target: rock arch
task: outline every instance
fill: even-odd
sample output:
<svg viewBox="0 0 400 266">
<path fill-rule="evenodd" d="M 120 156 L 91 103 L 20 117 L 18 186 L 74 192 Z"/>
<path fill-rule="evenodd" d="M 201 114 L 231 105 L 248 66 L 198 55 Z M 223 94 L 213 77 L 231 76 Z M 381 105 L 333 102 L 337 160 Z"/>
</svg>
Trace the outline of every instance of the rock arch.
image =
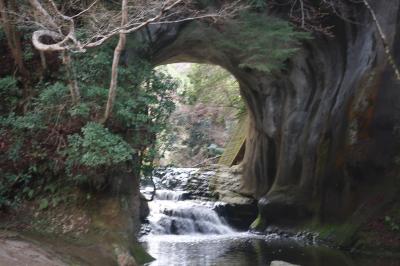
<svg viewBox="0 0 400 266">
<path fill-rule="evenodd" d="M 393 181 L 394 159 L 398 145 L 395 134 L 400 110 L 397 105 L 400 100 L 400 85 L 395 80 L 387 60 L 374 23 L 369 13 L 365 10 L 357 15 L 358 24 L 351 23 L 338 18 L 332 18 L 330 22 L 334 27 L 334 38 L 315 36 L 313 40 L 303 43 L 301 51 L 287 63 L 287 69 L 271 76 L 258 71 L 238 67 L 240 60 L 235 54 L 217 48 L 214 44 L 220 37 L 207 26 L 198 22 L 150 28 L 142 37 L 151 41 L 149 55 L 154 64 L 182 62 L 210 63 L 220 65 L 232 73 L 240 83 L 241 93 L 248 107 L 251 122 L 246 145 L 243 185 L 244 190 L 258 199 L 261 218 L 269 224 L 298 223 L 315 219 L 320 222 L 341 222 L 355 213 L 358 208 L 382 194 L 382 187 L 388 188 Z M 376 1 L 373 7 L 394 50 L 396 59 L 400 61 L 399 0 L 387 1 Z M 134 60 L 134 50 L 127 52 L 127 61 Z"/>
</svg>

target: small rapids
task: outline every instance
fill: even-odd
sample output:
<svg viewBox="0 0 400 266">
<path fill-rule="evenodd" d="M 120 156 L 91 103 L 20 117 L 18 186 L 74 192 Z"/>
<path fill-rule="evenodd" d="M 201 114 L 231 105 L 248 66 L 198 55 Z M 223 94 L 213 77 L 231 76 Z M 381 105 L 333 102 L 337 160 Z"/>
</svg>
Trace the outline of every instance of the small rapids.
<svg viewBox="0 0 400 266">
<path fill-rule="evenodd" d="M 310 245 L 306 238 L 299 236 L 290 237 L 272 233 L 264 235 L 257 235 L 247 232 L 238 232 L 230 227 L 224 219 L 218 216 L 217 212 L 219 203 L 212 200 L 207 182 L 212 172 L 201 173 L 196 169 L 172 168 L 157 171 L 153 178 L 156 188 L 156 193 L 153 201 L 149 202 L 150 212 L 147 223 L 143 225 L 141 241 L 146 249 L 156 260 L 146 265 L 153 266 L 260 266 L 270 265 L 272 260 L 282 260 L 294 264 L 305 266 L 399 266 L 397 260 L 375 257 L 368 257 L 347 253 L 324 246 L 316 245 L 312 240 Z M 153 189 L 151 184 L 142 187 L 142 192 L 147 198 L 151 198 Z"/>
<path fill-rule="evenodd" d="M 180 190 L 183 183 L 182 177 L 187 178 L 194 169 L 190 168 L 186 172 L 173 176 L 176 180 L 178 177 L 180 182 L 174 181 L 170 174 L 161 179 L 155 179 L 156 193 L 153 201 L 149 202 L 150 214 L 148 218 L 149 224 L 148 233 L 155 235 L 173 234 L 176 235 L 211 234 L 216 235 L 233 233 L 234 231 L 214 210 L 216 203 L 209 201 L 194 199 L 190 192 Z M 145 194 L 149 194 L 149 187 L 141 191 Z M 175 188 L 176 190 L 171 190 Z"/>
</svg>

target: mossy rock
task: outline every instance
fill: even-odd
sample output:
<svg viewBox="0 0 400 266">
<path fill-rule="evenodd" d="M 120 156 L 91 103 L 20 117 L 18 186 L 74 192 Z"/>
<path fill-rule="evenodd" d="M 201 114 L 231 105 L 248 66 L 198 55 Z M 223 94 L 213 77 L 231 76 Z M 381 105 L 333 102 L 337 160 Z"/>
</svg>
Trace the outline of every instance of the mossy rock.
<svg viewBox="0 0 400 266">
<path fill-rule="evenodd" d="M 250 225 L 250 229 L 252 230 L 261 232 L 265 230 L 266 229 L 266 225 L 264 220 L 262 218 L 260 214 L 259 214 L 252 224 Z"/>
</svg>

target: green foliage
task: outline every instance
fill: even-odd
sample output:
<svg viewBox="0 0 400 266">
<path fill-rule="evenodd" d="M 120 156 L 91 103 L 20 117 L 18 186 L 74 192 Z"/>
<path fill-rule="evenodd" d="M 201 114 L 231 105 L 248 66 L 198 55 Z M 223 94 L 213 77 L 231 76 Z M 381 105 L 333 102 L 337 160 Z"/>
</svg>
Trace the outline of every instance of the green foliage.
<svg viewBox="0 0 400 266">
<path fill-rule="evenodd" d="M 2 96 L 7 96 L 10 94 L 16 94 L 14 93 L 19 90 L 18 89 L 16 82 L 17 82 L 13 77 L 9 76 L 0 79 L 0 92 Z"/>
<path fill-rule="evenodd" d="M 76 105 L 71 107 L 68 112 L 71 117 L 78 117 L 84 119 L 88 119 L 90 114 L 90 106 L 86 103 L 80 103 Z"/>
<path fill-rule="evenodd" d="M 39 206 L 39 210 L 43 210 L 48 208 L 49 206 L 49 202 L 47 198 L 45 198 L 41 200 Z"/>
<path fill-rule="evenodd" d="M 40 93 L 41 94 L 39 94 L 36 102 L 36 106 L 40 108 L 51 107 L 66 103 L 69 99 L 69 92 L 67 86 L 63 83 L 59 82 L 55 82 L 54 84 L 49 83 L 47 84 L 39 84 L 43 86 L 44 87 L 40 88 L 39 87 Z"/>
<path fill-rule="evenodd" d="M 43 122 L 43 113 L 34 111 L 30 112 L 26 114 L 21 116 L 14 114 L 16 113 L 11 113 L 7 116 L 3 116 L 0 120 L 0 125 L 6 127 L 10 127 L 15 132 L 20 132 L 26 130 L 30 130 L 39 129 L 43 127 L 44 127 Z"/>
<path fill-rule="evenodd" d="M 241 113 L 245 111 L 245 106 L 239 91 L 239 85 L 236 79 L 232 76 L 233 75 L 221 67 L 205 64 L 194 64 L 188 73 L 189 85 L 185 87 L 185 89 L 182 94 L 185 102 L 192 105 L 198 103 L 204 103 L 207 105 L 223 107 L 229 108 L 233 108 L 237 113 Z"/>
<path fill-rule="evenodd" d="M 29 135 L 30 137 L 39 132 L 38 130 L 43 130 L 47 129 L 49 124 L 59 121 L 60 123 L 63 118 L 63 111 L 67 110 L 68 100 L 68 90 L 66 86 L 58 81 L 53 84 L 48 83 L 46 84 L 39 84 L 37 89 L 40 93 L 33 100 L 31 103 L 32 108 L 23 115 L 18 115 L 14 112 L 10 112 L 6 115 L 0 116 L 0 126 L 10 129 L 13 133 L 13 137 L 27 138 Z M 15 142 L 17 142 L 17 138 L 15 138 Z M 14 110 L 12 109 L 8 111 Z"/>
<path fill-rule="evenodd" d="M 23 55 L 23 59 L 26 61 L 32 60 L 32 59 L 34 56 L 34 54 L 32 46 L 25 46 L 24 48 Z"/>
<path fill-rule="evenodd" d="M 100 175 L 105 175 L 105 169 L 118 169 L 123 163 L 133 166 L 132 157 L 140 158 L 140 162 L 134 166 L 142 165 L 142 171 L 150 172 L 155 154 L 154 143 L 157 135 L 168 127 L 168 117 L 175 108 L 171 93 L 177 89 L 177 82 L 164 73 L 153 70 L 151 64 L 134 57 L 134 65 L 121 65 L 119 71 L 117 94 L 112 116 L 106 125 L 95 123 L 102 117 L 107 98 L 115 38 L 100 48 L 92 50 L 86 53 L 73 55 L 73 68 L 81 91 L 81 102 L 76 105 L 72 104 L 63 67 L 34 86 L 30 98 L 23 111 L 19 109 L 22 98 L 20 84 L 11 74 L 0 79 L 0 207 L 47 194 L 54 195 L 61 186 L 85 183 Z M 294 54 L 300 40 L 309 37 L 304 33 L 295 32 L 289 24 L 277 19 L 264 17 L 259 14 L 251 14 L 245 13 L 224 30 L 221 37 L 217 43 L 220 48 L 234 50 L 241 58 L 240 67 L 269 72 L 279 69 L 284 66 L 284 61 Z M 217 105 L 231 105 L 240 109 L 242 105 L 235 82 L 226 73 L 217 72 L 210 76 L 210 71 L 199 67 L 190 77 L 192 87 L 184 96 L 189 103 L 207 101 Z M 24 60 L 34 60 L 31 46 L 24 48 Z M 38 208 L 45 209 L 57 200 L 44 199 Z M 257 8 L 264 8 L 266 1 L 250 0 L 251 5 Z M 193 132 L 188 141 L 193 143 L 205 137 Z M 209 0 L 198 0 L 198 6 L 206 8 L 214 2 Z M 218 91 L 217 98 L 208 93 L 210 88 L 217 89 L 223 85 L 226 89 Z M 0 27 L 0 40 L 5 38 Z"/>
<path fill-rule="evenodd" d="M 226 36 L 216 44 L 223 49 L 228 49 L 239 55 L 242 58 L 239 67 L 252 69 L 264 72 L 270 73 L 274 71 L 282 69 L 285 65 L 285 61 L 296 53 L 301 40 L 310 38 L 308 33 L 296 31 L 289 23 L 283 20 L 276 18 L 258 14 L 245 12 L 239 18 L 230 24 L 222 34 Z"/>
<path fill-rule="evenodd" d="M 191 129 L 189 133 L 189 137 L 186 144 L 191 148 L 190 153 L 191 156 L 193 156 L 200 152 L 200 149 L 205 146 L 207 146 L 211 144 L 211 140 L 207 133 L 205 131 L 204 133 L 204 128 L 210 127 L 210 121 L 204 120 L 193 123 Z"/>
<path fill-rule="evenodd" d="M 11 76 L 7 76 L 3 78 L 0 78 L 0 114 L 5 113 L 8 111 L 10 111 L 14 110 L 17 105 L 18 101 L 20 97 L 21 96 L 17 85 L 17 81 Z"/>
<path fill-rule="evenodd" d="M 116 101 L 111 118 L 105 126 L 96 122 L 103 115 L 108 93 L 110 71 L 114 46 L 110 43 L 99 49 L 75 55 L 73 64 L 81 92 L 81 101 L 76 106 L 72 104 L 63 68 L 49 79 L 36 84 L 27 110 L 22 114 L 14 111 L 21 90 L 17 81 L 10 77 L 0 78 L 0 207 L 13 206 L 22 200 L 38 197 L 48 200 L 46 205 L 42 200 L 38 208 L 43 209 L 57 204 L 57 194 L 59 189 L 84 184 L 92 184 L 95 179 L 107 184 L 109 179 L 114 178 L 107 170 L 117 169 L 123 165 L 133 165 L 132 157 L 139 154 L 147 168 L 152 166 L 154 155 L 150 148 L 155 140 L 155 135 L 167 126 L 167 119 L 174 108 L 170 92 L 176 89 L 176 82 L 167 75 L 154 71 L 148 62 L 137 59 L 135 65 L 120 66 Z M 134 167 L 140 167 L 141 162 Z"/>
<path fill-rule="evenodd" d="M 170 164 L 182 166 L 188 166 L 204 159 L 216 156 L 215 151 L 221 152 L 219 146 L 223 146 L 228 134 L 227 132 L 231 129 L 240 114 L 246 110 L 245 105 L 241 98 L 238 81 L 230 73 L 223 68 L 215 65 L 205 64 L 173 64 L 160 67 L 163 71 L 168 72 L 180 81 L 179 87 L 177 90 L 179 103 L 177 112 L 174 112 L 169 120 L 170 124 L 168 129 L 157 135 L 157 148 L 159 158 L 164 158 L 159 162 L 162 164 Z"/>
<path fill-rule="evenodd" d="M 15 206 L 24 199 L 30 199 L 34 196 L 35 192 L 32 188 L 32 175 L 29 173 L 22 173 L 16 174 L 4 172 L 0 170 L 1 179 L 0 186 L 0 209 L 6 206 Z"/>
<path fill-rule="evenodd" d="M 8 150 L 7 155 L 8 159 L 14 162 L 15 162 L 20 159 L 20 153 L 23 143 L 22 139 L 21 138 L 17 138 L 12 144 Z"/>
<path fill-rule="evenodd" d="M 176 83 L 169 77 L 163 73 L 158 73 L 153 71 L 149 68 L 147 73 L 141 73 L 145 76 L 138 77 L 138 72 L 132 72 L 132 69 L 122 73 L 127 76 L 125 82 L 130 83 L 141 79 L 145 81 L 134 91 L 128 89 L 120 88 L 117 97 L 113 118 L 119 122 L 129 127 L 137 129 L 142 128 L 146 130 L 148 134 L 158 133 L 167 124 L 165 124 L 169 115 L 175 108 L 171 94 L 176 88 Z"/>
<path fill-rule="evenodd" d="M 107 128 L 105 128 L 100 124 L 92 122 L 88 122 L 82 129 L 82 136 L 78 134 L 75 134 L 68 137 L 68 141 L 69 145 L 65 151 L 67 155 L 67 164 L 70 166 L 82 165 L 88 167 L 111 166 L 130 160 L 133 150 L 128 143 L 127 143 L 119 136 L 110 132 Z"/>
<path fill-rule="evenodd" d="M 116 101 L 110 122 L 105 126 L 95 122 L 103 113 L 108 94 L 109 78 L 113 50 L 111 45 L 98 50 L 75 56 L 74 66 L 81 91 L 81 102 L 76 105 L 72 104 L 62 69 L 55 80 L 40 82 L 35 87 L 36 93 L 29 104 L 29 108 L 23 115 L 12 112 L 18 98 L 20 90 L 16 81 L 11 76 L 0 80 L 1 107 L 6 106 L 0 116 L 0 170 L 0 207 L 13 206 L 22 200 L 37 197 L 40 193 L 42 199 L 38 208 L 42 210 L 58 203 L 56 194 L 60 188 L 77 184 L 90 184 L 99 181 L 107 183 L 107 170 L 119 168 L 123 164 L 133 164 L 132 157 L 139 153 L 142 160 L 136 167 L 143 165 L 143 171 L 151 171 L 154 152 L 151 147 L 155 140 L 155 135 L 167 126 L 167 119 L 174 108 L 171 92 L 176 89 L 176 82 L 165 74 L 154 71 L 149 63 L 136 59 L 137 65 L 120 67 Z M 32 169 L 29 165 L 36 165 Z"/>
<path fill-rule="evenodd" d="M 100 87 L 104 89 L 108 89 L 110 74 L 110 70 L 112 62 L 112 50 L 113 48 L 110 44 L 99 49 L 82 54 L 74 54 L 74 60 L 72 61 L 74 66 L 76 77 L 81 83 L 79 84 L 85 85 L 89 85 Z"/>
</svg>

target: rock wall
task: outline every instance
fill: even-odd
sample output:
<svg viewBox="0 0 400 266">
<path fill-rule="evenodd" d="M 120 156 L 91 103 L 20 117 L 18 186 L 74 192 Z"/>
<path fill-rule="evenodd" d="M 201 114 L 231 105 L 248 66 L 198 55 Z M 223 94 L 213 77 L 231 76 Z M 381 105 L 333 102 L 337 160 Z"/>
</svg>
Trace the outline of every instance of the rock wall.
<svg viewBox="0 0 400 266">
<path fill-rule="evenodd" d="M 243 169 L 241 165 L 235 165 L 230 167 L 219 165 L 213 165 L 215 175 L 210 178 L 210 187 L 216 199 L 224 204 L 217 205 L 215 209 L 218 214 L 222 217 L 232 226 L 240 230 L 248 230 L 253 221 L 257 218 L 258 209 L 257 208 L 257 201 L 253 198 L 242 194 L 241 182 Z"/>
<path fill-rule="evenodd" d="M 397 106 L 400 101 L 400 86 L 387 62 L 382 44 L 371 16 L 363 5 L 348 6 L 350 20 L 332 16 L 326 23 L 333 26 L 334 38 L 317 35 L 310 41 L 303 42 L 301 51 L 287 63 L 287 68 L 278 74 L 270 75 L 250 69 L 239 68 L 240 60 L 232 51 L 222 49 L 215 44 L 222 36 L 213 28 L 197 22 L 187 24 L 153 27 L 141 37 L 151 41 L 149 53 L 155 65 L 176 62 L 202 62 L 220 65 L 230 71 L 240 83 L 241 93 L 245 100 L 250 114 L 250 127 L 247 139 L 244 165 L 243 192 L 251 194 L 258 199 L 261 218 L 268 224 L 299 224 L 312 219 L 320 223 L 342 222 L 356 212 L 359 207 L 377 200 L 388 193 L 384 189 L 393 188 L 392 184 L 395 180 L 395 166 L 394 161 L 398 146 L 396 131 L 400 110 Z M 394 49 L 396 60 L 400 63 L 399 0 L 370 1 L 390 45 Z M 134 60 L 134 53 L 128 53 L 126 60 Z"/>
</svg>

